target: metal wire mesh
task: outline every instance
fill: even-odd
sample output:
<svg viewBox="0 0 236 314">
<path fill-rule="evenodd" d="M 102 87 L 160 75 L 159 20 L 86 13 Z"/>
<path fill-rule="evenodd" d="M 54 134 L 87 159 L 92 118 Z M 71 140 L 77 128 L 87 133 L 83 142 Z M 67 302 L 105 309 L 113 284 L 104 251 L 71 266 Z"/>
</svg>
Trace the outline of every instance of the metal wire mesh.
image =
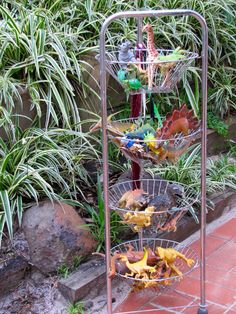
<svg viewBox="0 0 236 314">
<path fill-rule="evenodd" d="M 143 228 L 144 227 L 159 230 L 173 231 L 181 218 L 183 217 L 185 213 L 192 209 L 193 204 L 198 201 L 199 197 L 195 190 L 186 185 L 185 185 L 170 181 L 157 179 L 143 179 L 139 180 L 133 180 L 116 183 L 109 188 L 109 204 L 111 210 L 117 211 L 124 222 L 128 224 L 142 227 L 142 221 L 133 220 L 131 216 L 135 215 L 143 221 Z M 147 195 L 148 200 L 146 206 L 148 208 L 150 201 L 157 200 L 157 205 L 155 210 L 151 213 L 144 210 L 135 211 L 128 208 L 120 208 L 120 201 L 123 195 L 128 191 L 133 191 L 135 186 L 136 186 L 143 190 Z M 130 195 L 129 198 L 129 203 L 136 200 L 134 196 Z M 159 198 L 164 198 L 164 207 L 162 202 L 160 206 Z M 139 231 L 139 228 L 135 228 L 134 231 Z M 127 219 L 128 215 L 131 219 Z M 165 207 L 165 200 L 167 205 Z"/>
<path fill-rule="evenodd" d="M 168 281 L 168 286 L 172 285 L 181 280 L 185 276 L 191 272 L 199 266 L 198 257 L 195 251 L 187 245 L 184 245 L 178 242 L 170 240 L 165 239 L 153 238 L 143 238 L 141 244 L 139 239 L 125 242 L 116 246 L 111 249 L 112 256 L 116 252 L 123 253 L 127 253 L 130 244 L 134 249 L 134 251 L 143 251 L 142 247 L 150 248 L 154 252 L 157 247 L 168 248 L 173 248 L 183 255 L 188 259 L 192 259 L 195 261 L 190 268 L 185 261 L 181 258 L 177 258 L 174 264 L 182 274 L 181 276 L 172 276 L 168 278 L 148 279 L 130 277 L 124 276 L 126 275 L 120 272 L 117 272 L 117 275 L 126 279 L 132 282 L 136 281 L 139 282 L 158 282 L 160 285 L 164 283 L 164 281 Z"/>
<path fill-rule="evenodd" d="M 125 133 L 116 136 L 113 134 L 109 134 L 110 140 L 118 146 L 126 158 L 138 163 L 142 160 L 148 160 L 155 164 L 161 163 L 163 161 L 167 159 L 170 160 L 175 160 L 185 152 L 198 137 L 201 132 L 200 121 L 197 129 L 189 130 L 189 135 L 185 135 L 182 133 L 176 133 L 171 137 L 167 139 L 162 137 L 163 136 L 158 137 L 154 140 L 144 140 L 132 138 L 133 139 L 128 138 Z M 130 119 L 125 119 L 113 121 L 116 125 L 120 124 L 120 126 L 127 124 L 135 124 L 139 127 L 138 123 L 139 119 L 128 118 Z M 148 148 L 149 145 L 155 146 L 158 151 L 159 147 L 159 153 L 157 152 L 155 153 Z M 143 120 L 143 124 L 145 124 L 145 117 Z M 132 143 L 132 146 L 129 144 Z M 109 133 L 109 127 L 108 130 Z"/>
<path fill-rule="evenodd" d="M 106 66 L 107 70 L 115 80 L 119 82 L 131 95 L 143 93 L 161 93 L 159 92 L 166 93 L 172 91 L 194 59 L 198 58 L 198 54 L 196 53 L 185 51 L 182 52 L 182 59 L 175 61 L 162 61 L 158 60 L 153 62 L 147 62 L 147 49 L 143 49 L 143 54 L 144 56 L 143 61 L 129 62 L 122 62 L 118 60 L 119 51 L 115 50 L 106 52 Z M 140 79 L 138 71 L 131 65 L 135 64 L 137 69 L 142 69 L 142 75 L 141 84 L 140 88 L 135 87 L 131 86 L 129 80 Z M 173 53 L 174 50 L 170 50 L 158 49 L 159 56 L 167 56 Z M 126 72 L 126 76 L 124 80 L 121 80 L 119 74 L 122 70 Z M 153 69 L 153 76 L 151 84 L 149 80 L 150 73 Z M 98 61 L 100 58 L 99 54 L 96 57 Z M 129 68 L 134 69 L 133 73 Z"/>
</svg>

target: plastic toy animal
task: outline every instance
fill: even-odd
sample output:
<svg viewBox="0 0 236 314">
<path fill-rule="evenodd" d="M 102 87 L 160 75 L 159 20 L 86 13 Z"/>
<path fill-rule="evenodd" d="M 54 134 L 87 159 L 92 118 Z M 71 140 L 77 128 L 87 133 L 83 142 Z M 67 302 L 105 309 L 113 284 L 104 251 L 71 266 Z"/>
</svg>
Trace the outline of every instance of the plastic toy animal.
<svg viewBox="0 0 236 314">
<path fill-rule="evenodd" d="M 125 255 L 130 263 L 135 263 L 141 260 L 144 256 L 144 252 L 142 251 L 135 251 L 133 246 L 131 244 L 127 244 L 128 250 L 126 253 L 122 253 L 116 252 L 115 253 L 111 258 L 111 269 L 109 275 L 112 279 L 114 277 L 117 271 L 118 271 L 123 274 L 128 271 L 124 261 L 121 261 L 122 256 L 123 258 Z M 150 266 L 155 266 L 160 260 L 160 259 L 149 247 L 147 250 L 148 254 L 147 263 Z M 105 255 L 101 253 L 92 253 L 98 255 L 99 255 L 105 258 Z"/>
<path fill-rule="evenodd" d="M 126 245 L 128 249 L 126 253 L 115 252 L 113 256 L 111 258 L 111 268 L 109 273 L 109 277 L 114 278 L 115 275 L 118 270 L 120 274 L 124 274 L 126 273 L 128 269 L 127 268 L 124 261 L 120 261 L 122 257 L 126 256 L 129 262 L 131 263 L 135 263 L 141 260 L 144 256 L 144 252 L 142 251 L 135 251 L 133 246 L 130 244 Z M 148 254 L 147 263 L 150 266 L 154 266 L 160 261 L 160 257 L 158 257 L 149 247 L 147 250 Z M 105 254 L 96 252 L 92 254 L 94 255 L 103 256 L 101 257 L 105 258 Z"/>
<path fill-rule="evenodd" d="M 151 208 L 153 207 L 155 212 L 165 212 L 169 210 L 173 207 L 176 206 L 176 200 L 177 196 L 181 196 L 182 197 L 184 192 L 182 186 L 181 186 L 177 184 L 171 184 L 173 185 L 169 185 L 165 193 L 157 195 L 150 201 L 149 200 L 148 207 L 146 208 Z"/>
<path fill-rule="evenodd" d="M 155 251 L 155 255 L 156 254 L 164 261 L 165 261 L 167 266 L 170 267 L 173 273 L 179 276 L 182 276 L 182 272 L 178 270 L 178 269 L 174 264 L 174 263 L 178 257 L 179 258 L 186 262 L 189 267 L 190 267 L 194 264 L 194 260 L 192 259 L 187 259 L 184 254 L 183 254 L 179 252 L 173 248 L 167 248 L 157 247 Z"/>
<path fill-rule="evenodd" d="M 142 69 L 141 65 L 140 63 L 134 64 L 136 63 L 129 63 L 126 70 L 128 72 L 126 72 L 128 77 L 134 77 L 140 80 L 142 86 L 146 86 L 148 83 L 148 74 L 147 70 Z M 140 61 L 138 60 L 137 60 L 138 62 Z"/>
<path fill-rule="evenodd" d="M 135 59 L 134 53 L 131 49 L 131 42 L 127 40 L 127 41 L 121 43 L 119 46 L 118 60 L 124 64 L 120 65 L 123 67 L 121 68 L 126 68 L 128 62 L 136 62 L 136 57 Z"/>
<path fill-rule="evenodd" d="M 172 213 L 168 213 L 168 217 L 165 222 L 164 224 L 158 224 L 157 226 L 157 230 L 165 231 L 169 232 L 173 231 L 174 233 L 177 229 L 176 225 L 178 221 L 182 216 L 183 214 L 183 210 L 180 210 L 177 208 L 176 212 Z"/>
<path fill-rule="evenodd" d="M 138 163 L 139 163 L 139 159 L 144 159 L 152 161 L 154 163 L 159 163 L 167 159 L 172 162 L 176 162 L 177 158 L 185 152 L 197 135 L 196 131 L 199 127 L 199 121 L 194 115 L 193 110 L 188 110 L 186 104 L 183 104 L 180 109 L 174 109 L 171 113 L 167 115 L 162 127 L 155 130 L 151 125 L 147 123 L 141 126 L 140 126 L 139 119 L 136 123 L 130 122 L 126 122 L 112 121 L 113 114 L 108 117 L 107 124 L 107 128 L 110 134 L 111 139 L 121 150 L 126 157 Z M 102 127 L 100 121 L 91 127 L 89 131 L 93 132 Z M 196 133 L 190 137 L 187 136 L 194 132 Z"/>
<path fill-rule="evenodd" d="M 152 26 L 148 23 L 143 27 L 142 32 L 146 32 L 147 34 L 147 49 L 148 55 L 146 60 L 148 63 L 148 68 L 147 66 L 148 74 L 148 89 L 150 90 L 152 89 L 155 72 L 156 68 L 159 66 L 155 61 L 159 54 L 155 47 L 154 40 L 154 34 Z"/>
<path fill-rule="evenodd" d="M 124 133 L 130 131 L 132 131 L 136 127 L 135 123 L 130 122 L 126 122 L 112 121 L 113 116 L 117 114 L 118 113 L 116 113 L 109 115 L 107 118 L 107 128 L 110 133 L 111 134 L 115 136 L 123 136 Z M 95 132 L 98 130 L 102 128 L 102 122 L 101 118 L 98 122 L 90 127 L 90 132 Z"/>
<path fill-rule="evenodd" d="M 144 138 L 144 142 L 151 151 L 156 154 L 160 154 L 162 152 L 162 148 L 158 147 L 157 144 L 157 139 L 153 133 L 148 132 L 148 133 L 145 134 Z"/>
<path fill-rule="evenodd" d="M 150 124 L 147 123 L 140 127 L 139 127 L 133 131 L 125 134 L 126 137 L 130 139 L 135 139 L 144 140 L 148 133 L 149 134 L 155 134 L 155 130 L 154 129 Z"/>
<path fill-rule="evenodd" d="M 179 47 L 178 47 L 171 53 L 167 55 L 160 55 L 156 58 L 155 62 L 161 61 L 159 64 L 159 66 L 161 73 L 164 77 L 164 80 L 162 84 L 162 87 L 169 87 L 171 82 L 170 81 L 170 77 L 172 69 L 174 68 L 178 61 L 184 58 L 184 51 Z"/>
<path fill-rule="evenodd" d="M 128 249 L 129 250 L 125 253 L 122 253 L 122 255 L 127 255 L 128 258 L 131 263 L 135 262 L 143 258 L 144 252 L 142 251 L 135 251 L 133 246 L 131 244 L 127 244 L 126 246 Z M 149 248 L 147 249 L 148 253 L 148 257 L 147 264 L 150 266 L 155 266 L 160 260 L 160 258 Z"/>
<path fill-rule="evenodd" d="M 155 272 L 151 273 L 150 274 L 149 276 L 151 280 L 156 279 L 159 281 L 136 281 L 133 286 L 133 291 L 138 291 L 149 288 L 153 288 L 157 287 L 161 285 L 165 285 L 165 286 L 170 284 L 170 281 L 168 280 L 171 276 L 171 268 L 168 268 L 165 262 L 163 261 L 159 261 L 161 262 L 158 262 L 155 268 Z M 163 279 L 160 281 L 158 280 Z"/>
<path fill-rule="evenodd" d="M 154 207 L 149 207 L 144 210 L 145 211 L 139 212 L 135 211 L 134 213 L 126 213 L 123 215 L 124 221 L 123 221 L 120 223 L 127 224 L 131 224 L 135 225 L 134 228 L 135 231 L 139 232 L 143 227 L 147 227 L 151 225 L 151 219 L 154 209 Z"/>
<path fill-rule="evenodd" d="M 196 130 L 199 124 L 198 118 L 194 116 L 194 114 L 193 110 L 188 110 L 187 105 L 183 104 L 180 109 L 174 109 L 171 114 L 167 114 L 165 121 L 163 122 L 163 126 L 160 131 L 160 138 L 163 139 L 169 139 L 174 137 L 177 133 L 181 133 L 187 136 L 192 130 Z"/>
<path fill-rule="evenodd" d="M 119 207 L 122 208 L 130 210 L 139 210 L 143 209 L 146 205 L 148 200 L 148 193 L 141 189 L 136 189 L 134 190 L 130 190 L 124 193 L 119 201 Z"/>
<path fill-rule="evenodd" d="M 148 259 L 148 251 L 145 247 L 144 249 L 144 253 L 143 258 L 139 261 L 134 263 L 130 263 L 128 258 L 127 255 L 122 255 L 121 253 L 121 260 L 125 262 L 127 267 L 131 272 L 130 273 L 126 273 L 125 276 L 129 276 L 137 278 L 149 279 L 148 274 L 147 272 L 152 273 L 156 271 L 155 268 L 156 267 L 149 266 L 147 265 Z"/>
<path fill-rule="evenodd" d="M 157 132 L 157 136 L 162 140 L 168 140 L 166 145 L 164 141 L 160 144 L 164 150 L 160 150 L 158 157 L 158 160 L 161 161 L 167 159 L 173 162 L 175 162 L 179 156 L 183 154 L 187 149 L 190 145 L 194 138 L 193 136 L 188 138 L 182 138 L 185 136 L 189 135 L 191 132 L 196 131 L 199 126 L 199 121 L 194 115 L 193 110 L 188 110 L 186 104 L 183 104 L 180 109 L 174 109 L 172 113 L 168 114 L 165 121 L 163 123 L 163 127 Z M 178 135 L 178 141 L 174 140 L 176 135 Z"/>
</svg>

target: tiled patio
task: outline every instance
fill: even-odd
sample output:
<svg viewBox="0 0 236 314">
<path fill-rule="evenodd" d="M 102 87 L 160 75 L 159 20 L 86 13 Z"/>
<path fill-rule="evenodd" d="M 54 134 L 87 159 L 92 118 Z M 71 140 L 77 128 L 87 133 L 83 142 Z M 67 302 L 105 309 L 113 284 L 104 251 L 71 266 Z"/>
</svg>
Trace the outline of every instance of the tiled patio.
<svg viewBox="0 0 236 314">
<path fill-rule="evenodd" d="M 236 313 L 236 218 L 232 218 L 207 235 L 206 253 L 207 259 L 207 269 L 206 294 L 209 314 L 231 314 Z M 198 309 L 200 284 L 199 277 L 199 269 L 197 269 L 187 276 L 171 290 L 167 291 L 158 297 L 147 291 L 138 294 L 132 293 L 116 308 L 115 312 L 136 313 L 142 314 L 144 309 L 149 311 L 147 313 L 153 314 L 176 313 L 196 314 Z M 190 245 L 199 253 L 199 240 Z"/>
</svg>

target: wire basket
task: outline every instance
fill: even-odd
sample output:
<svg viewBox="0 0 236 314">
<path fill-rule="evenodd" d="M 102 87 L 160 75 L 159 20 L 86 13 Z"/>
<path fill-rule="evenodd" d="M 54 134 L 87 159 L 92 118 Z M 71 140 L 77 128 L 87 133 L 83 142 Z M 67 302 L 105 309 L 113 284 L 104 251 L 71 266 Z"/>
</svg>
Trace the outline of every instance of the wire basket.
<svg viewBox="0 0 236 314">
<path fill-rule="evenodd" d="M 129 138 L 127 133 L 116 132 L 114 128 L 108 127 L 109 137 L 112 142 L 118 146 L 121 151 L 126 158 L 131 160 L 139 164 L 141 160 L 148 160 L 155 164 L 161 163 L 166 160 L 173 162 L 175 162 L 182 154 L 186 152 L 193 142 L 198 138 L 201 131 L 200 121 L 195 129 L 189 130 L 189 134 L 185 135 L 182 133 L 177 133 L 170 137 L 166 139 L 165 135 L 158 137 L 154 140 L 143 140 L 139 138 Z M 133 119 L 124 119 L 112 122 L 115 124 L 126 125 L 135 128 L 138 119 Z"/>
<path fill-rule="evenodd" d="M 191 188 L 189 186 L 170 181 L 158 179 L 142 179 L 140 180 L 133 180 L 116 183 L 109 188 L 109 199 L 110 209 L 118 212 L 124 223 L 130 225 L 134 231 L 138 232 L 144 228 L 151 228 L 157 231 L 159 230 L 166 231 L 176 231 L 179 220 L 189 211 L 195 216 L 193 204 L 199 201 L 199 195 Z M 138 191 L 139 195 L 134 195 L 132 191 Z M 125 199 L 125 195 L 127 195 L 127 202 Z"/>
<path fill-rule="evenodd" d="M 196 53 L 185 51 L 181 51 L 181 59 L 176 60 L 174 56 L 172 60 L 170 56 L 174 54 L 175 50 L 169 50 L 161 49 L 157 50 L 159 58 L 157 57 L 156 61 L 149 62 L 147 58 L 148 54 L 147 49 L 142 49 L 143 56 L 143 60 L 134 62 L 122 62 L 118 60 L 119 50 L 107 51 L 105 56 L 106 66 L 107 70 L 113 78 L 121 84 L 128 93 L 132 95 L 143 93 L 167 93 L 172 91 L 176 85 L 181 79 L 188 68 L 194 59 L 198 58 L 198 54 Z M 99 62 L 100 56 L 99 54 L 95 57 Z M 169 61 L 165 61 L 165 57 L 169 57 Z M 140 53 L 139 49 L 138 53 Z"/>
<path fill-rule="evenodd" d="M 182 244 L 178 242 L 170 240 L 155 238 L 143 238 L 141 242 L 139 239 L 125 242 L 116 246 L 111 249 L 111 254 L 113 255 L 118 252 L 119 253 L 127 253 L 129 246 L 132 246 L 134 249 L 134 251 L 143 251 L 143 248 L 150 248 L 154 253 L 157 247 L 165 248 L 173 248 L 183 255 L 188 259 L 192 259 L 194 261 L 191 266 L 188 266 L 186 262 L 182 259 L 178 257 L 175 261 L 174 264 L 182 274 L 163 278 L 149 279 L 131 277 L 127 277 L 123 271 L 117 271 L 117 275 L 128 280 L 131 283 L 135 284 L 144 282 L 149 283 L 154 283 L 153 287 L 154 286 L 166 286 L 168 287 L 178 282 L 185 276 L 191 272 L 196 268 L 197 268 L 199 264 L 197 255 L 195 251 L 187 245 Z"/>
</svg>

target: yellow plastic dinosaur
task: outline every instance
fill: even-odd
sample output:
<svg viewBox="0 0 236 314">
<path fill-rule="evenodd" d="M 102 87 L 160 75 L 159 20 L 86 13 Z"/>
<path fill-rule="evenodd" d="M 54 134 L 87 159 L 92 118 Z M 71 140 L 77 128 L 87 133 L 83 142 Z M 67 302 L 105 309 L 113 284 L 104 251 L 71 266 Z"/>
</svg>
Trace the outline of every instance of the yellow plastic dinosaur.
<svg viewBox="0 0 236 314">
<path fill-rule="evenodd" d="M 155 267 L 149 266 L 147 264 L 148 256 L 148 252 L 146 248 L 144 248 L 144 254 L 143 258 L 139 261 L 134 263 L 130 263 L 127 257 L 127 256 L 121 254 L 120 257 L 121 257 L 121 261 L 125 262 L 127 267 L 131 272 L 125 274 L 126 277 L 131 276 L 131 277 L 135 276 L 135 278 L 138 278 L 149 279 L 148 272 L 151 273 L 155 272 L 156 271 Z"/>
<path fill-rule="evenodd" d="M 172 269 L 172 275 L 182 276 L 182 272 L 178 270 L 178 269 L 174 264 L 174 263 L 178 257 L 179 258 L 185 261 L 190 268 L 194 263 L 194 260 L 192 259 L 187 259 L 184 254 L 181 253 L 172 248 L 167 248 L 157 247 L 155 253 L 157 255 L 164 261 L 166 262 L 166 265 Z"/>
<path fill-rule="evenodd" d="M 140 212 L 136 212 L 136 211 L 133 213 L 128 212 L 123 215 L 125 216 L 123 216 L 125 220 L 122 222 L 120 223 L 127 224 L 133 224 L 135 225 L 134 228 L 135 231 L 139 232 L 141 228 L 150 226 L 151 224 L 151 218 L 155 208 L 154 206 L 151 206 L 147 208 L 142 213 Z"/>
<path fill-rule="evenodd" d="M 107 128 L 110 133 L 111 134 L 115 136 L 123 136 L 124 132 L 132 131 L 134 130 L 136 126 L 135 123 L 131 122 L 124 122 L 116 121 L 112 121 L 112 118 L 117 114 L 121 112 L 122 111 L 119 111 L 108 116 L 107 119 Z M 90 127 L 90 132 L 92 133 L 102 128 L 102 119 L 99 120 L 99 121 Z"/>
</svg>

